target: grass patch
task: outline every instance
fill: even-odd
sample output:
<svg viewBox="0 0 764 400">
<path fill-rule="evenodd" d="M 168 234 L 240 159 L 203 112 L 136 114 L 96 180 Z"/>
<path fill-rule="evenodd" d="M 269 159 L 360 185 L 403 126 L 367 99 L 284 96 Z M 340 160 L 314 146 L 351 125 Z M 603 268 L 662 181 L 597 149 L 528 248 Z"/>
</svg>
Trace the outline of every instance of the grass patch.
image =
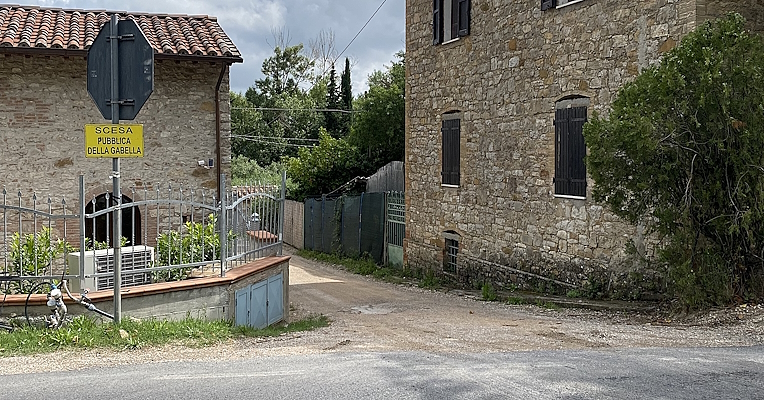
<svg viewBox="0 0 764 400">
<path fill-rule="evenodd" d="M 343 266 L 347 270 L 354 273 L 364 275 L 373 275 L 379 268 L 373 260 L 367 257 L 359 259 L 344 257 L 335 254 L 331 254 L 308 250 L 300 250 L 296 253 L 301 257 L 319 261 Z"/>
<path fill-rule="evenodd" d="M 495 301 L 497 298 L 497 294 L 495 289 L 491 283 L 483 283 L 481 291 L 483 300 L 488 301 Z"/>
<path fill-rule="evenodd" d="M 507 299 L 507 304 L 514 305 L 519 305 L 526 304 L 526 302 L 523 298 L 515 296 L 509 296 Z"/>
<path fill-rule="evenodd" d="M 129 350 L 172 343 L 176 343 L 190 347 L 202 347 L 245 336 L 277 336 L 284 333 L 311 330 L 329 325 L 328 319 L 323 316 L 314 317 L 284 325 L 278 325 L 258 330 L 234 326 L 230 321 L 210 321 L 188 318 L 180 321 L 148 320 L 137 320 L 125 319 L 118 325 L 97 322 L 93 319 L 83 316 L 78 316 L 61 328 L 56 330 L 33 327 L 25 327 L 9 333 L 0 333 L 0 357 L 47 353 L 62 350 L 82 350 L 100 348 L 108 348 L 118 350 Z"/>
<path fill-rule="evenodd" d="M 547 301 L 537 300 L 536 302 L 536 306 L 547 309 L 552 310 L 556 310 L 561 309 L 559 305 L 555 303 Z"/>
</svg>

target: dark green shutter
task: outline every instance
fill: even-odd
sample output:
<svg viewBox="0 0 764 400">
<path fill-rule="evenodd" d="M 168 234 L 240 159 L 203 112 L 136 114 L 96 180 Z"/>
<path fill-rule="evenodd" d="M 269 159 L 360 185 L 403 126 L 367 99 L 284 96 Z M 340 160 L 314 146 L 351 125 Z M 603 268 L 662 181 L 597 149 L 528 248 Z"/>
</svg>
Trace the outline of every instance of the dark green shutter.
<svg viewBox="0 0 764 400">
<path fill-rule="evenodd" d="M 459 185 L 460 181 L 460 119 L 450 119 L 442 121 L 442 183 L 449 185 Z"/>
<path fill-rule="evenodd" d="M 586 197 L 586 169 L 584 159 L 586 152 L 586 148 L 583 135 L 583 126 L 587 120 L 587 107 L 574 107 L 573 108 L 557 109 L 555 115 L 555 194 Z"/>
<path fill-rule="evenodd" d="M 442 43 L 443 39 L 443 31 L 442 0 L 433 0 L 433 44 L 436 45 Z"/>
<path fill-rule="evenodd" d="M 458 24 L 457 25 L 458 37 L 468 36 L 470 32 L 470 0 L 458 0 L 458 2 L 456 10 L 458 10 Z M 453 13 L 457 15 L 457 12 Z"/>
</svg>

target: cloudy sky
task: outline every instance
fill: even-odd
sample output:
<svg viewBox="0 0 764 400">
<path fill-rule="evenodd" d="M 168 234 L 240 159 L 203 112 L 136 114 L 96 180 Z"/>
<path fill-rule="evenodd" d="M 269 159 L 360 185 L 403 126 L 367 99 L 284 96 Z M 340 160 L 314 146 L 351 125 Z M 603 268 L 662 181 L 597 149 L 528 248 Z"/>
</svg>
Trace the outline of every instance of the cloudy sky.
<svg viewBox="0 0 764 400">
<path fill-rule="evenodd" d="M 336 50 L 341 52 L 380 6 L 383 0 L 152 0 L 18 0 L 18 3 L 62 8 L 119 10 L 176 14 L 208 15 L 217 17 L 219 24 L 232 39 L 243 55 L 244 63 L 234 65 L 231 70 L 231 89 L 237 92 L 243 92 L 262 76 L 260 70 L 263 60 L 272 54 L 274 41 L 272 32 L 277 31 L 287 32 L 292 45 L 302 43 L 307 47 L 312 40 L 316 39 L 321 31 L 333 31 Z M 366 89 L 366 78 L 373 70 L 381 70 L 394 59 L 394 53 L 405 48 L 405 0 L 385 0 L 378 12 L 343 55 L 338 70 L 344 68 L 344 57 L 349 56 L 353 64 L 352 73 L 353 90 L 356 94 Z"/>
</svg>

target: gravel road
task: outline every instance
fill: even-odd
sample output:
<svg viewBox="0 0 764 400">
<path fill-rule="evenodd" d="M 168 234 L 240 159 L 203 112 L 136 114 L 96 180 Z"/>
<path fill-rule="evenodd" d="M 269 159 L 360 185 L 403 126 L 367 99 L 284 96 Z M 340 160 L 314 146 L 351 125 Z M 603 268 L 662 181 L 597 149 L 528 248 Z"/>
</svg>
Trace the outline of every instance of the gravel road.
<svg viewBox="0 0 764 400">
<path fill-rule="evenodd" d="M 104 350 L 48 355 L 1 358 L 0 375 L 168 361 L 237 359 L 271 355 L 292 355 L 350 351 L 355 352 L 420 351 L 438 353 L 474 353 L 566 349 L 602 349 L 617 348 L 750 346 L 764 343 L 764 309 L 759 305 L 747 305 L 706 312 L 677 320 L 658 315 L 569 309 L 552 310 L 530 305 L 514 305 L 481 301 L 472 296 L 421 289 L 415 286 L 390 284 L 345 272 L 339 268 L 293 255 L 290 265 L 290 284 L 291 318 L 298 318 L 313 314 L 324 314 L 332 320 L 331 326 L 311 332 L 302 332 L 264 339 L 239 339 L 206 348 L 166 346 L 120 352 Z M 51 358 L 62 362 L 50 362 Z"/>
</svg>

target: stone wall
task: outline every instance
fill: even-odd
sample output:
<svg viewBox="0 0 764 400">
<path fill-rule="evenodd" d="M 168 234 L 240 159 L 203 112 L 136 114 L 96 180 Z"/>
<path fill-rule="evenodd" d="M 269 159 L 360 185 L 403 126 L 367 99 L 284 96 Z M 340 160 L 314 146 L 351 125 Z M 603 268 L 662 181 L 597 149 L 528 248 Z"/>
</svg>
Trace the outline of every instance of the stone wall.
<svg viewBox="0 0 764 400">
<path fill-rule="evenodd" d="M 697 25 L 695 1 L 641 0 L 626 2 L 611 0 L 587 0 L 561 8 L 541 12 L 538 1 L 472 0 L 470 35 L 446 44 L 432 46 L 432 1 L 407 0 L 407 50 L 406 195 L 407 217 L 406 261 L 410 267 L 440 270 L 445 254 L 445 231 L 459 234 L 459 268 L 455 278 L 467 284 L 490 280 L 500 285 L 528 286 L 549 283 L 550 278 L 573 286 L 604 285 L 611 291 L 626 290 L 638 284 L 653 288 L 660 283 L 654 271 L 637 269 L 626 251 L 629 242 L 648 256 L 652 255 L 641 228 L 627 225 L 591 200 L 591 179 L 585 201 L 554 197 L 555 140 L 554 115 L 556 101 L 575 95 L 589 98 L 588 114 L 605 113 L 620 87 L 635 78 L 642 69 L 659 61 L 662 54 L 675 47 L 679 40 Z M 459 188 L 441 187 L 440 126 L 444 112 L 461 112 L 461 178 Z"/>
<path fill-rule="evenodd" d="M 697 4 L 697 14 L 700 21 L 722 16 L 728 12 L 738 12 L 747 19 L 749 28 L 758 33 L 764 34 L 764 3 L 760 0 L 696 0 Z"/>
<path fill-rule="evenodd" d="M 111 190 L 112 159 L 85 159 L 84 128 L 85 123 L 107 123 L 89 97 L 86 87 L 86 58 L 55 56 L 27 56 L 15 54 L 0 55 L 0 184 L 15 192 L 51 194 L 58 199 L 63 195 L 74 210 L 77 206 L 77 175 L 85 174 L 86 197 L 91 197 Z M 121 159 L 122 191 L 128 194 L 131 187 L 144 188 L 166 187 L 168 183 L 189 187 L 215 189 L 217 185 L 216 168 L 206 169 L 197 165 L 198 160 L 216 159 L 215 108 L 215 87 L 223 65 L 219 63 L 160 60 L 155 63 L 155 90 L 135 120 L 122 123 L 144 123 L 145 158 Z M 230 168 L 230 122 L 228 76 L 226 72 L 221 88 L 222 172 L 227 173 Z"/>
</svg>

